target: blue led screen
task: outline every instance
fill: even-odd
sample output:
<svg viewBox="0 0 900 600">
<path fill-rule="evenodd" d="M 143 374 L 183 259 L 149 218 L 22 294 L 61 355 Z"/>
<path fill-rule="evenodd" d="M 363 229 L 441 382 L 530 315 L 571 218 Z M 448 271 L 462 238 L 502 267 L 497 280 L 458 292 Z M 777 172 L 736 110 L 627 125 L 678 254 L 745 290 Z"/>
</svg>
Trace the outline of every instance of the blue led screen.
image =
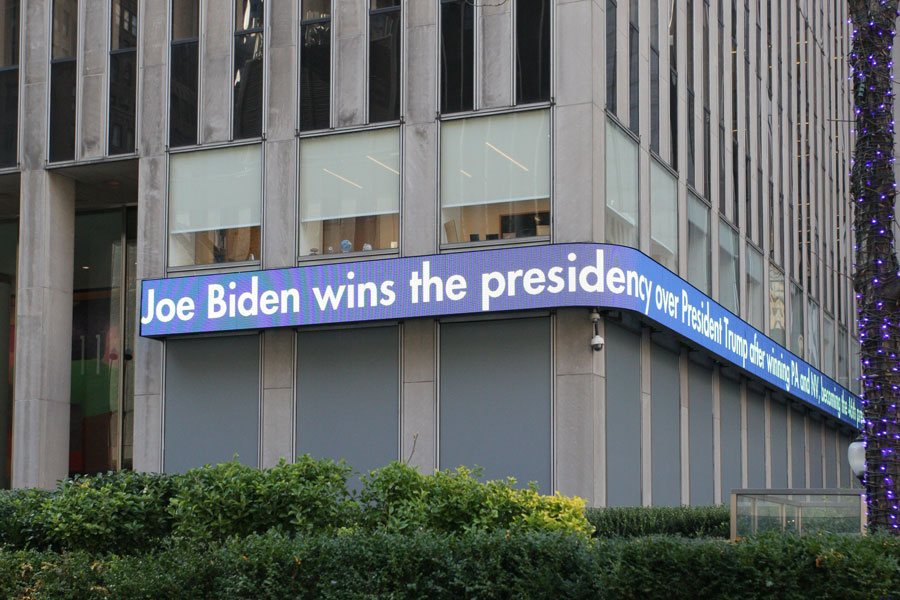
<svg viewBox="0 0 900 600">
<path fill-rule="evenodd" d="M 688 339 L 716 355 L 817 408 L 859 429 L 862 417 L 859 398 L 707 297 L 689 284 L 636 249 L 614 245 L 578 243 L 484 250 L 449 254 L 312 265 L 294 268 L 149 280 L 142 281 L 141 335 L 150 337 L 228 331 L 560 307 L 601 307 L 635 311 Z"/>
</svg>

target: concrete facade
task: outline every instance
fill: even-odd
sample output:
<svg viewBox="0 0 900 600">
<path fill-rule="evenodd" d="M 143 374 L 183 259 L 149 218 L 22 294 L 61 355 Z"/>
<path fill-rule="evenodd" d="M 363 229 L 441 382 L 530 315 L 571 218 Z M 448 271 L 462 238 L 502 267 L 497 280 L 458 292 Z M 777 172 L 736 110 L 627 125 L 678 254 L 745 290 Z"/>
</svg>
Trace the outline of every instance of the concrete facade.
<svg viewBox="0 0 900 600">
<path fill-rule="evenodd" d="M 714 3 L 639 2 L 639 16 L 628 15 L 628 2 L 552 0 L 552 101 L 538 104 L 551 114 L 551 243 L 608 241 L 607 135 L 611 127 L 623 129 L 639 150 L 638 248 L 650 256 L 654 242 L 650 171 L 660 163 L 677 181 L 677 275 L 690 279 L 688 204 L 696 196 L 709 212 L 709 296 L 721 300 L 720 228 L 733 228 L 739 234 L 739 317 L 749 320 L 755 299 L 747 291 L 748 252 L 759 252 L 763 262 L 763 330 L 772 332 L 771 270 L 783 274 L 786 336 L 793 320 L 817 321 L 819 367 L 847 387 L 851 385 L 853 305 L 849 281 L 851 243 L 841 167 L 849 162 L 849 133 L 830 124 L 850 114 L 845 65 L 847 16 L 820 9 L 808 31 L 796 3 L 780 0 L 768 7 L 727 2 L 720 16 Z M 604 313 L 598 333 L 615 326 L 635 358 L 628 373 L 607 371 L 608 356 L 621 350 L 614 343 L 595 353 L 587 342 L 594 333 L 587 309 L 551 311 L 552 393 L 548 401 L 552 434 L 550 487 L 603 507 L 627 496 L 633 504 L 724 502 L 731 483 L 747 486 L 760 474 L 765 486 L 779 487 L 781 472 L 794 487 L 851 485 L 845 450 L 853 432 L 836 422 L 826 421 L 776 390 L 765 388 L 674 336 L 628 314 Z M 75 172 L 46 164 L 50 0 L 23 3 L 20 165 L 21 189 L 16 345 L 13 485 L 49 487 L 66 474 L 72 290 L 72 238 L 78 181 L 92 164 L 115 161 L 107 155 L 108 1 L 80 1 Z M 416 256 L 443 252 L 440 237 L 440 135 L 447 115 L 440 115 L 440 12 L 437 0 L 402 2 L 401 141 L 400 256 Z M 299 2 L 274 0 L 265 4 L 263 138 L 262 248 L 260 261 L 246 269 L 293 267 L 298 264 L 299 164 Z M 167 268 L 169 149 L 170 10 L 166 2 L 139 1 L 137 153 L 138 193 L 137 280 L 196 274 Z M 427 473 L 440 466 L 440 319 L 414 319 L 400 324 L 399 456 Z M 230 0 L 200 0 L 199 145 L 178 152 L 232 145 L 233 10 Z M 297 339 L 292 329 L 262 331 L 259 408 L 259 463 L 267 467 L 295 455 Z M 333 1 L 331 124 L 335 132 L 378 128 L 368 121 L 369 19 L 366 3 L 354 0 Z M 516 111 L 516 1 L 475 9 L 475 115 Z M 163 471 L 165 446 L 165 341 L 136 337 L 134 352 L 134 469 Z M 709 189 L 705 189 L 703 80 L 709 84 Z M 774 100 L 767 97 L 768 55 L 762 47 L 771 27 L 774 33 Z M 676 404 L 658 412 L 654 387 L 671 389 Z M 703 10 L 709 10 L 708 73 L 703 69 Z M 650 93 L 653 52 L 659 53 L 659 96 Z M 790 312 L 790 285 L 798 285 L 803 295 L 799 315 Z M 626 430 L 637 453 L 624 458 L 615 451 Z M 735 139 L 731 140 L 732 86 L 739 87 Z M 675 6 L 676 46 L 668 45 L 669 4 Z M 727 59 L 734 17 L 738 73 Z M 800 57 L 798 31 L 819 41 Z M 689 112 L 688 67 L 694 68 L 693 113 Z M 634 105 L 628 89 L 634 65 L 639 93 Z M 609 61 L 609 31 L 615 32 L 616 61 Z M 797 144 L 814 148 L 801 160 L 795 159 Z M 670 94 L 670 69 L 677 70 L 676 97 Z M 831 355 L 824 360 L 826 326 L 830 327 Z M 831 235 L 811 236 L 818 229 L 839 231 L 837 245 Z M 826 90 L 812 96 L 812 72 Z M 689 164 L 689 130 L 694 130 L 694 160 Z M 639 53 L 633 61 L 628 50 L 635 34 Z M 659 148 L 650 148 L 657 118 Z M 747 426 L 763 415 L 761 433 Z M 629 425 L 610 421 L 609 414 L 623 415 Z M 720 32 L 725 31 L 724 56 L 718 54 Z M 617 387 L 622 377 L 633 378 L 633 387 Z M 677 416 L 664 430 L 661 414 Z M 215 265 L 201 272 L 226 271 L 233 267 Z M 658 41 L 650 40 L 654 21 L 658 22 Z M 637 131 L 627 131 L 637 110 Z M 736 172 L 739 201 L 732 201 Z M 610 88 L 610 67 L 619 75 Z M 611 27 L 609 7 L 618 7 Z M 620 388 L 632 396 L 609 395 Z M 731 169 L 738 148 L 739 169 Z"/>
</svg>

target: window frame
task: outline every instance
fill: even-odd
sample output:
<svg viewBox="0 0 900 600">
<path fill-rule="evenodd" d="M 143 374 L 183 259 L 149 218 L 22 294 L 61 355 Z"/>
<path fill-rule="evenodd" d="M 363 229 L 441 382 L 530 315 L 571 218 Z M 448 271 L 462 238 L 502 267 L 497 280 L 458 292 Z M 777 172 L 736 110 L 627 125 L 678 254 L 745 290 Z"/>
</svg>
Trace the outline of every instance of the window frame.
<svg viewBox="0 0 900 600">
<path fill-rule="evenodd" d="M 378 127 L 382 125 L 395 125 L 404 123 L 406 114 L 406 85 L 408 77 L 404 77 L 404 67 L 407 63 L 407 41 L 406 28 L 408 20 L 406 13 L 407 2 L 403 0 L 398 0 L 399 6 L 395 6 L 372 9 L 371 4 L 372 0 L 364 0 L 365 21 L 364 25 L 365 63 L 365 91 L 364 122 L 371 127 Z M 398 12 L 400 16 L 400 51 L 399 87 L 398 91 L 399 97 L 399 113 L 396 119 L 371 122 L 371 18 L 373 14 L 388 14 L 386 13 Z M 441 39 L 438 31 L 437 39 Z"/>
<path fill-rule="evenodd" d="M 140 137 L 139 130 L 142 89 L 140 76 L 140 43 L 142 28 L 142 20 L 140 12 L 140 2 L 136 2 L 137 10 L 135 14 L 137 23 L 135 46 L 128 48 L 113 49 L 113 35 L 112 16 L 113 6 L 117 0 L 108 0 L 107 5 L 108 11 L 106 17 L 109 24 L 107 40 L 106 73 L 105 83 L 106 121 L 106 132 L 104 144 L 104 156 L 108 157 L 123 158 L 132 157 L 138 155 Z M 113 56 L 123 55 L 133 53 L 135 62 L 134 83 L 135 92 L 134 105 L 134 138 L 133 149 L 129 152 L 123 152 L 114 154 L 110 153 L 111 123 L 111 112 L 112 108 L 111 97 L 112 78 L 111 71 Z M 167 15 L 173 2 L 170 0 L 167 3 Z M 168 100 L 167 98 L 166 107 L 166 113 L 168 122 Z M 168 45 L 171 49 L 171 39 L 168 37 Z M 168 81 L 166 88 L 167 92 L 170 86 Z M 171 27 L 170 18 L 167 30 Z M 169 55 L 169 63 L 171 63 L 171 53 Z M 198 80 L 199 78 L 199 60 L 198 62 Z M 168 135 L 165 141 L 168 145 Z"/>
<path fill-rule="evenodd" d="M 24 26 L 22 15 L 23 2 L 20 0 L 18 8 L 19 13 L 18 18 L 18 40 L 19 44 L 17 52 L 17 61 L 15 65 L 4 66 L 0 66 L 0 72 L 16 71 L 17 75 L 16 118 L 16 138 L 14 162 L 6 166 L 0 165 L 0 174 L 10 173 L 14 173 L 19 171 L 21 163 L 21 145 L 22 132 L 21 121 L 22 95 L 22 50 Z M 48 142 L 49 140 L 49 119 L 48 121 Z"/>
<path fill-rule="evenodd" d="M 511 247 L 552 244 L 555 237 L 554 216 L 555 204 L 554 200 L 555 178 L 554 116 L 555 114 L 554 105 L 547 103 L 540 103 L 454 113 L 443 115 L 439 114 L 437 118 L 436 153 L 436 178 L 435 182 L 436 216 L 434 220 L 436 246 L 439 254 L 450 253 L 475 249 L 486 249 L 496 247 Z M 550 235 L 507 239 L 471 241 L 452 243 L 442 243 L 442 223 L 441 212 L 443 208 L 442 201 L 441 165 L 442 161 L 441 144 L 444 123 L 472 118 L 492 117 L 532 111 L 547 111 L 549 122 L 549 171 Z"/>
<path fill-rule="evenodd" d="M 266 236 L 265 218 L 266 212 L 266 196 L 265 192 L 266 182 L 265 172 L 266 166 L 265 144 L 260 139 L 250 139 L 234 142 L 226 142 L 201 146 L 185 146 L 167 150 L 166 155 L 165 225 L 166 238 L 164 254 L 164 263 L 167 276 L 174 277 L 194 274 L 199 271 L 205 274 L 210 273 L 231 272 L 251 270 L 262 268 L 265 250 Z M 169 234 L 171 192 L 170 177 L 172 157 L 179 154 L 195 152 L 214 151 L 250 145 L 260 145 L 261 172 L 260 193 L 260 246 L 259 257 L 255 260 L 175 266 L 170 266 Z"/>
<path fill-rule="evenodd" d="M 403 247 L 403 221 L 404 193 L 403 176 L 404 172 L 405 146 L 402 123 L 388 121 L 375 124 L 335 129 L 305 131 L 295 136 L 296 147 L 294 220 L 295 234 L 295 252 L 297 265 L 320 262 L 354 262 L 400 255 Z M 346 253 L 307 255 L 301 254 L 301 227 L 300 158 L 302 141 L 306 139 L 375 131 L 384 129 L 397 129 L 399 152 L 400 175 L 398 205 L 398 233 L 397 248 L 375 249 L 368 251 L 363 250 Z"/>
<path fill-rule="evenodd" d="M 80 79 L 78 71 L 78 38 L 81 33 L 78 26 L 78 20 L 79 3 L 75 0 L 76 15 L 75 20 L 75 53 L 72 57 L 58 58 L 53 58 L 55 5 L 60 0 L 51 0 L 48 12 L 48 21 L 49 59 L 47 63 L 47 88 L 46 92 L 47 102 L 47 123 L 45 155 L 46 164 L 54 166 L 64 166 L 73 163 L 79 159 L 78 153 L 80 137 L 77 126 L 73 123 L 74 135 L 72 158 L 66 158 L 54 161 L 51 157 L 52 139 L 51 117 L 53 110 L 52 104 L 53 92 L 53 66 L 57 64 L 71 63 L 75 65 L 75 100 L 74 117 L 77 121 L 79 104 L 78 99 L 78 92 Z M 21 38 L 23 22 L 20 11 L 20 67 L 21 65 Z M 20 101 L 22 97 L 22 86 L 20 81 L 19 89 Z"/>
<path fill-rule="evenodd" d="M 231 39 L 229 61 L 231 77 L 229 111 L 229 141 L 233 143 L 256 142 L 266 140 L 267 122 L 268 92 L 268 68 L 269 54 L 266 50 L 266 46 L 269 35 L 270 13 L 270 7 L 272 0 L 263 0 L 263 26 L 238 30 L 235 19 L 237 2 L 241 2 L 245 0 L 230 0 Z M 258 34 L 262 36 L 263 44 L 261 95 L 261 131 L 259 136 L 236 138 L 234 123 L 235 119 L 234 82 L 235 58 L 238 39 L 251 34 Z M 203 144 L 200 140 L 200 133 L 202 120 L 199 109 L 203 105 L 199 82 L 201 66 L 204 58 L 202 52 L 198 52 L 198 144 Z M 202 19 L 203 15 L 201 11 L 201 26 L 200 37 L 202 40 Z M 299 120 L 299 110 L 297 116 Z"/>
<path fill-rule="evenodd" d="M 203 33 L 203 25 L 205 14 L 204 3 L 198 0 L 198 26 L 197 37 L 173 40 L 174 28 L 173 29 L 174 4 L 175 0 L 167 0 L 167 36 L 166 101 L 165 147 L 170 152 L 176 152 L 184 150 L 196 149 L 201 146 L 200 127 L 203 118 L 202 87 L 202 80 L 200 67 L 203 63 L 203 45 L 201 41 Z M 196 74 L 197 86 L 197 104 L 196 108 L 197 120 L 195 132 L 195 144 L 171 146 L 172 81 L 173 72 L 172 49 L 175 45 L 189 44 L 190 43 L 197 43 L 197 70 Z"/>
<path fill-rule="evenodd" d="M 330 17 L 304 20 L 302 14 L 304 0 L 299 0 L 299 9 L 297 25 L 297 87 L 296 91 L 297 95 L 296 127 L 297 135 L 331 131 L 335 129 L 335 94 L 336 40 L 335 15 L 336 4 L 335 0 L 329 0 L 330 6 Z M 301 65 L 303 48 L 302 39 L 303 26 L 329 22 L 329 109 L 328 126 L 324 128 L 312 129 L 303 129 L 301 113 L 303 109 L 302 100 L 302 84 Z"/>
</svg>

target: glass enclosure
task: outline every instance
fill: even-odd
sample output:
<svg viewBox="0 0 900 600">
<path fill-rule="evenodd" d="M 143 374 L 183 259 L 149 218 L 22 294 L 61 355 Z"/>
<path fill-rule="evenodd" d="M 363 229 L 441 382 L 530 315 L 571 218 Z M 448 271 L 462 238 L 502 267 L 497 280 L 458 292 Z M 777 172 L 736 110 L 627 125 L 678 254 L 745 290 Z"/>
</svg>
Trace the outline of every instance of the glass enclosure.
<svg viewBox="0 0 900 600">
<path fill-rule="evenodd" d="M 734 489 L 731 495 L 731 538 L 736 539 L 750 535 L 772 531 L 788 532 L 804 535 L 820 533 L 864 533 L 866 525 L 866 510 L 865 497 L 857 489 L 811 489 L 805 490 L 787 489 Z"/>
<path fill-rule="evenodd" d="M 10 488 L 11 478 L 11 466 L 14 356 L 16 271 L 17 263 L 18 231 L 18 220 L 0 221 L 0 489 Z"/>
<path fill-rule="evenodd" d="M 101 472 L 131 467 L 133 422 L 133 353 L 135 324 L 136 208 L 76 214 L 73 290 L 71 393 L 69 467 L 70 475 Z"/>
</svg>

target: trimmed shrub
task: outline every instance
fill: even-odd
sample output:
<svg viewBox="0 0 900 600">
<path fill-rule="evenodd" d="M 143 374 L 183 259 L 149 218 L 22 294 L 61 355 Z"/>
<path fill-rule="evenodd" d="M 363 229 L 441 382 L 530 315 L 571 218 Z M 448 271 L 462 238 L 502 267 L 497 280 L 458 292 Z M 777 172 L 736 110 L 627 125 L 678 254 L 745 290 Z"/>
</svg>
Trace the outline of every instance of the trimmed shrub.
<svg viewBox="0 0 900 600">
<path fill-rule="evenodd" d="M 26 490 L 0 490 L 0 546 L 7 545 L 19 548 L 40 548 L 46 545 L 47 536 L 42 524 L 42 503 L 56 493 L 37 489 Z"/>
<path fill-rule="evenodd" d="M 363 477 L 363 488 L 360 494 L 362 509 L 360 523 L 365 529 L 399 533 L 419 529 L 427 529 L 443 533 L 501 530 L 530 531 L 566 531 L 589 537 L 593 529 L 584 514 L 585 501 L 578 497 L 541 496 L 532 485 L 525 489 L 515 489 L 515 479 L 481 482 L 476 479 L 480 472 L 461 467 L 455 471 L 439 471 L 431 475 L 423 475 L 413 468 L 398 462 L 394 462 Z"/>
<path fill-rule="evenodd" d="M 730 534 L 730 512 L 728 507 L 724 505 L 709 506 L 596 508 L 586 509 L 586 517 L 595 529 L 594 537 L 633 537 L 655 535 L 679 535 L 687 537 L 713 537 L 728 538 Z"/>
</svg>

